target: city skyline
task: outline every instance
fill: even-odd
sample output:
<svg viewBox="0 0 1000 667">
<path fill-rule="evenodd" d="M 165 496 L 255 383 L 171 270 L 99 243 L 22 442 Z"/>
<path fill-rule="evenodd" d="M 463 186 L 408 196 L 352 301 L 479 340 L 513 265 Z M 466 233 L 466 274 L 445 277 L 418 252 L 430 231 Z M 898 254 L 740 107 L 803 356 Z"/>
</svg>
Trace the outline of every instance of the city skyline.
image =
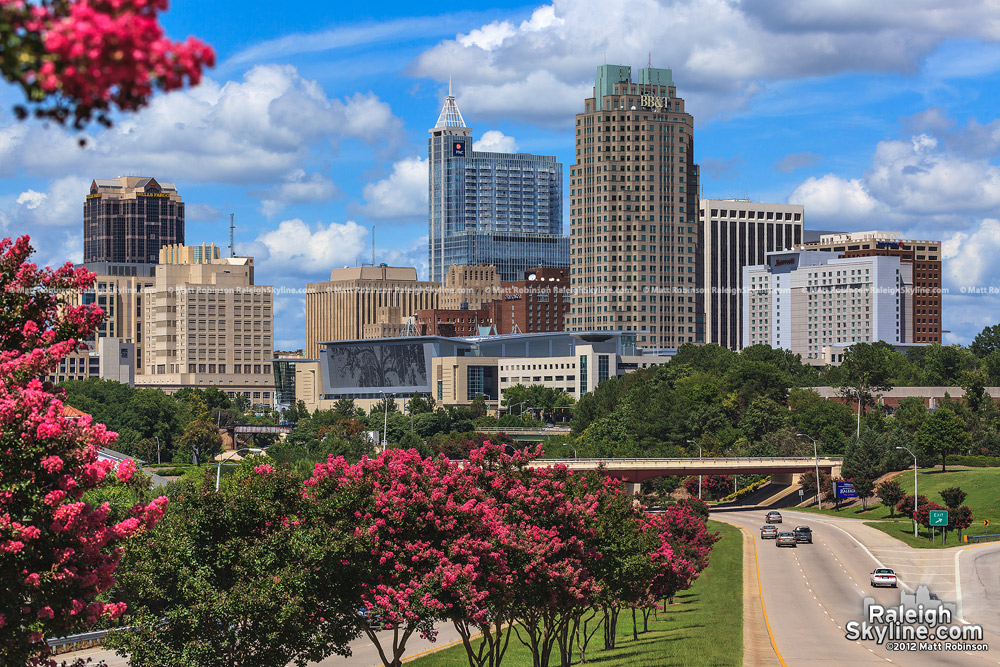
<svg viewBox="0 0 1000 667">
<path fill-rule="evenodd" d="M 1000 124 L 993 109 L 1000 61 L 996 27 L 1000 10 L 995 4 L 897 6 L 785 5 L 691 1 L 654 7 L 628 2 L 621 13 L 574 3 L 528 6 L 493 3 L 490 10 L 453 12 L 425 3 L 418 17 L 401 4 L 385 3 L 349 17 L 320 4 L 296 15 L 263 5 L 259 19 L 236 34 L 191 7 L 173 6 L 163 19 L 170 34 L 199 34 L 217 49 L 220 64 L 197 89 L 158 96 L 149 109 L 119 121 L 111 130 L 90 129 L 84 150 L 71 132 L 14 121 L 10 110 L 20 93 L 8 85 L 0 89 L 0 227 L 5 235 L 32 234 L 42 264 L 82 259 L 82 204 L 91 180 L 136 174 L 174 183 L 186 199 L 187 243 L 227 245 L 229 212 L 236 213 L 236 252 L 255 256 L 260 281 L 290 291 L 276 298 L 276 347 L 301 347 L 304 341 L 304 296 L 293 292 L 343 266 L 371 260 L 371 225 L 375 227 L 375 261 L 416 266 L 421 277 L 427 276 L 426 130 L 438 115 L 452 76 L 454 92 L 481 149 L 556 155 L 567 179 L 573 153 L 573 117 L 592 88 L 594 70 L 601 62 L 672 68 L 678 91 L 695 119 L 695 154 L 706 197 L 749 197 L 755 201 L 803 204 L 809 229 L 885 229 L 944 242 L 944 342 L 968 342 L 996 313 L 1000 295 L 961 295 L 960 288 L 1000 286 L 1000 269 L 988 260 L 1000 246 L 996 207 L 1000 199 Z M 564 188 L 564 231 L 568 231 L 569 188 Z"/>
</svg>

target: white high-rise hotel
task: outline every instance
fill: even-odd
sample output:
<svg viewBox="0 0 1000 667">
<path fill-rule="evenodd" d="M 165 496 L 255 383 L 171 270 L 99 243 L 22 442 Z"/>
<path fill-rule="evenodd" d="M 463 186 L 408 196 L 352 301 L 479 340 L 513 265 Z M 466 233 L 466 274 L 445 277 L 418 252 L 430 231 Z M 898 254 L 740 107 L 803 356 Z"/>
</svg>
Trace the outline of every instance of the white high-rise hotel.
<svg viewBox="0 0 1000 667">
<path fill-rule="evenodd" d="M 743 346 L 764 344 L 798 353 L 809 363 L 819 364 L 840 361 L 830 356 L 832 348 L 842 348 L 852 343 L 882 341 L 892 344 L 912 343 L 913 265 L 891 256 L 841 258 L 840 253 L 820 251 L 788 251 L 767 253 L 767 264 L 744 267 L 743 272 Z"/>
</svg>

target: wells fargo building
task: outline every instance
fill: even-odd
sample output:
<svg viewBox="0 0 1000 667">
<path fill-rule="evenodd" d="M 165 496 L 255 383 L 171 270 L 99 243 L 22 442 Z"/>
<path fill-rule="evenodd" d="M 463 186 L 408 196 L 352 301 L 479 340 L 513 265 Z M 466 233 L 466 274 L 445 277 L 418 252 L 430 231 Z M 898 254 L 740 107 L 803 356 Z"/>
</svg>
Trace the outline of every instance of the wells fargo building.
<svg viewBox="0 0 1000 667">
<path fill-rule="evenodd" d="M 160 247 L 184 243 L 184 205 L 173 183 L 158 182 L 155 178 L 126 176 L 108 180 L 98 179 L 93 181 L 85 202 L 83 219 L 84 263 L 103 262 L 138 264 L 157 264 Z"/>
</svg>

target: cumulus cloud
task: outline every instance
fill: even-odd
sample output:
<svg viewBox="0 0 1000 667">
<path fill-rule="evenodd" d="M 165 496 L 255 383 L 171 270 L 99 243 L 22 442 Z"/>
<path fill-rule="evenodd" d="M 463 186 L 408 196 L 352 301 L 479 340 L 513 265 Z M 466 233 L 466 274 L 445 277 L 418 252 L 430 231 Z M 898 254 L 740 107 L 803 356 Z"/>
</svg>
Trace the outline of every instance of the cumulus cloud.
<svg viewBox="0 0 1000 667">
<path fill-rule="evenodd" d="M 882 208 L 881 204 L 869 194 L 862 179 L 844 179 L 831 174 L 820 177 L 811 177 L 798 186 L 788 198 L 789 203 L 804 205 L 807 216 L 811 219 L 817 218 L 834 221 L 845 218 L 853 220 L 870 218 L 875 212 Z"/>
<path fill-rule="evenodd" d="M 261 197 L 261 211 L 266 217 L 271 218 L 281 212 L 289 204 L 320 202 L 328 200 L 337 194 L 337 188 L 330 179 L 319 173 L 306 174 L 305 170 L 299 169 L 291 173 L 282 184 L 276 187 L 256 194 Z"/>
<path fill-rule="evenodd" d="M 353 221 L 342 223 L 316 224 L 311 226 L 299 219 L 284 220 L 274 229 L 263 232 L 251 243 L 241 245 L 240 252 L 254 256 L 261 275 L 273 276 L 277 279 L 303 278 L 318 279 L 330 269 L 353 263 L 358 255 L 364 248 L 368 231 Z"/>
<path fill-rule="evenodd" d="M 29 188 L 9 200 L 7 204 L 0 203 L 0 214 L 7 224 L 16 230 L 22 230 L 39 237 L 38 228 L 69 227 L 82 227 L 82 204 L 84 196 L 89 190 L 90 181 L 75 177 L 63 177 L 52 182 L 47 192 L 39 192 Z"/>
<path fill-rule="evenodd" d="M 977 0 L 947 5 L 891 0 L 875 3 L 858 0 L 812 0 L 807 3 L 790 0 L 747 0 L 737 3 L 726 0 L 623 0 L 611 4 L 601 0 L 557 0 L 537 7 L 524 21 L 494 21 L 441 42 L 420 55 L 413 66 L 417 74 L 444 81 L 453 73 L 463 109 L 481 116 L 515 113 L 541 124 L 564 123 L 567 114 L 581 110 L 581 89 L 589 96 L 600 54 L 607 54 L 607 62 L 638 65 L 646 62 L 648 45 L 654 45 L 653 61 L 674 68 L 683 97 L 700 97 L 698 108 L 722 111 L 738 107 L 766 81 L 806 78 L 848 72 L 911 72 L 947 37 L 994 42 L 1000 35 L 1000 11 L 992 0 Z"/>
<path fill-rule="evenodd" d="M 811 152 L 801 152 L 789 154 L 778 160 L 773 165 L 774 169 L 780 172 L 788 173 L 803 168 L 812 166 L 822 160 L 822 156 Z"/>
<path fill-rule="evenodd" d="M 403 218 L 428 215 L 428 161 L 418 156 L 412 156 L 399 161 L 393 164 L 391 174 L 386 178 L 364 185 L 363 192 L 365 203 L 363 210 L 368 217 L 383 219 Z"/>
<path fill-rule="evenodd" d="M 220 84 L 207 78 L 197 87 L 154 97 L 149 107 L 119 120 L 114 127 L 86 137 L 88 145 L 80 150 L 76 136 L 59 129 L 45 129 L 38 125 L 15 125 L 0 130 L 0 165 L 16 164 L 30 176 L 51 176 L 72 172 L 115 176 L 133 165 L 142 165 L 145 172 L 173 179 L 243 184 L 276 180 L 300 167 L 318 142 L 334 146 L 348 138 L 383 147 L 398 145 L 402 140 L 402 122 L 392 114 L 390 106 L 371 93 L 357 93 L 342 100 L 328 98 L 317 82 L 303 78 L 292 66 L 263 65 L 248 70 L 241 80 Z"/>
<path fill-rule="evenodd" d="M 926 132 L 903 139 L 883 140 L 876 145 L 868 170 L 860 177 L 848 177 L 832 174 L 809 178 L 802 182 L 789 197 L 790 202 L 803 204 L 811 221 L 849 227 L 876 223 L 894 228 L 919 228 L 940 236 L 939 227 L 959 228 L 973 220 L 989 215 L 1000 207 L 1000 169 L 973 150 L 971 155 L 963 149 L 970 136 L 982 133 L 986 125 L 971 122 L 962 128 L 947 130 L 943 140 Z M 940 122 L 932 118 L 930 123 L 941 126 Z"/>
<path fill-rule="evenodd" d="M 473 151 L 489 152 L 516 153 L 518 149 L 516 141 L 513 137 L 507 136 L 500 131 L 496 130 L 490 130 L 483 133 L 480 139 L 474 141 L 473 146 Z"/>
</svg>

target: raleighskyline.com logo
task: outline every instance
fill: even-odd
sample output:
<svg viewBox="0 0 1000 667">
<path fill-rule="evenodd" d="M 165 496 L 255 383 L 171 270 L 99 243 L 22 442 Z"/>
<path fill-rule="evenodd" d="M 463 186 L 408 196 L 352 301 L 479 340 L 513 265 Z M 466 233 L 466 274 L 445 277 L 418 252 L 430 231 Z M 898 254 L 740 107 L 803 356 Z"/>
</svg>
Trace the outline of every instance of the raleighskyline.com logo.
<svg viewBox="0 0 1000 667">
<path fill-rule="evenodd" d="M 871 597 L 865 598 L 863 620 L 851 620 L 846 625 L 845 638 L 852 641 L 873 641 L 891 651 L 919 650 L 924 651 L 987 651 L 990 647 L 983 640 L 983 626 L 958 622 L 955 604 L 946 604 L 932 597 L 926 586 L 919 586 L 914 596 L 901 591 L 899 606 L 884 606 Z"/>
</svg>

